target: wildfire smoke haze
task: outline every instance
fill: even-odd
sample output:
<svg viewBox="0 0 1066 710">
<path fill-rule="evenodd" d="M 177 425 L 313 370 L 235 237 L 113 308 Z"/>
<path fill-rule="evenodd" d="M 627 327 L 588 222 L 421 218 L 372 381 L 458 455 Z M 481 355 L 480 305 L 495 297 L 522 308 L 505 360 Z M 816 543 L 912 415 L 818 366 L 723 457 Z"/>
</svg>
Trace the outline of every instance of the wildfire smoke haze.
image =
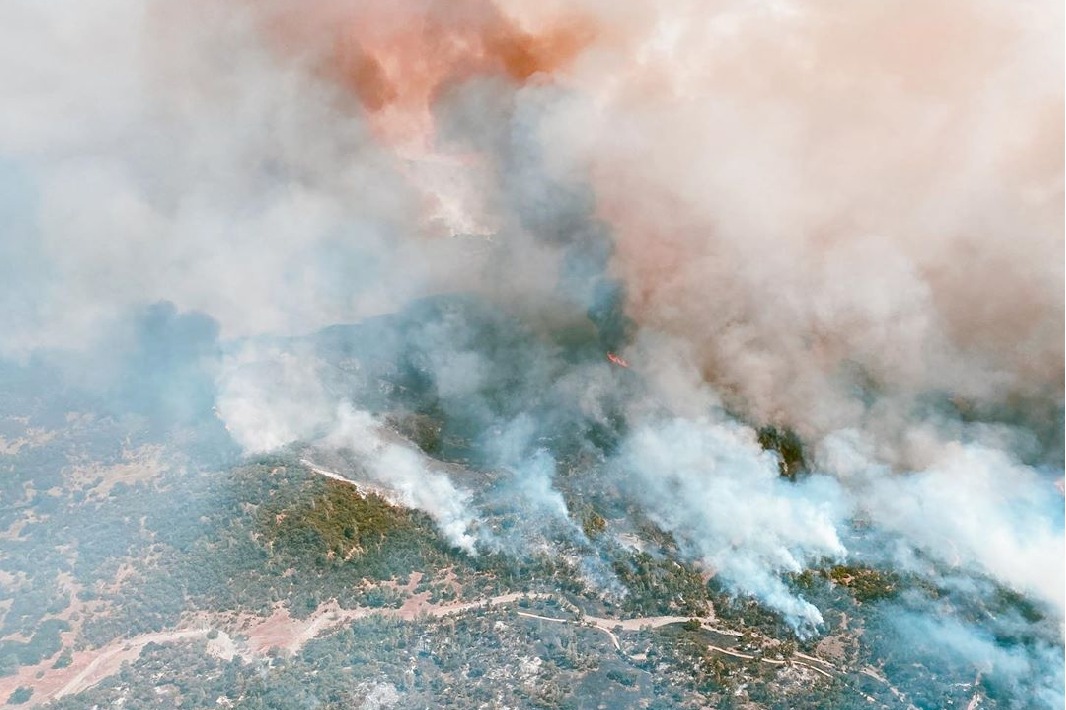
<svg viewBox="0 0 1066 710">
<path fill-rule="evenodd" d="M 758 419 L 774 419 L 815 435 L 855 422 L 856 406 L 842 390 L 855 388 L 840 372 L 851 368 L 906 396 L 935 390 L 978 402 L 1062 392 L 1061 90 L 1055 57 L 1059 38 L 1034 23 L 1030 7 L 944 1 L 932 8 L 912 6 L 847 8 L 831 2 L 796 6 L 669 3 L 623 10 L 597 3 L 542 4 L 461 2 L 267 4 L 261 11 L 270 42 L 288 56 L 309 57 L 314 70 L 352 94 L 381 145 L 420 167 L 408 168 L 429 204 L 460 194 L 485 224 L 506 225 L 509 206 L 489 196 L 511 158 L 470 140 L 441 138 L 435 118 L 464 86 L 488 82 L 506 102 L 535 106 L 540 115 L 531 139 L 551 179 L 584 181 L 592 191 L 595 216 L 610 226 L 614 248 L 607 270 L 625 284 L 625 311 L 639 324 L 680 338 L 691 347 L 704 375 Z"/>
<path fill-rule="evenodd" d="M 375 391 L 351 384 L 377 367 L 404 381 L 413 403 L 455 424 L 482 466 L 501 472 L 505 493 L 556 538 L 586 542 L 556 477 L 574 451 L 595 463 L 594 480 L 639 502 L 648 518 L 739 595 L 754 596 L 806 634 L 817 631 L 822 614 L 784 580 L 810 566 L 851 556 L 934 578 L 945 569 L 998 583 L 1036 600 L 1061 635 L 1065 551 L 1061 507 L 1064 330 L 1062 6 L 1051 2 L 741 2 L 244 0 L 232 3 L 105 0 L 104 7 L 16 0 L 0 11 L 0 51 L 11 70 L 0 76 L 0 181 L 4 224 L 0 357 L 55 359 L 78 385 L 107 391 L 134 369 L 158 362 L 138 314 L 160 300 L 195 348 L 172 371 L 163 400 L 174 401 L 195 369 L 234 443 L 248 454 L 307 444 L 362 456 L 368 475 L 430 515 L 462 551 L 513 550 L 521 543 L 486 533 L 480 495 L 387 431 Z M 781 476 L 777 455 L 759 445 L 771 426 L 803 443 L 803 476 Z"/>
</svg>

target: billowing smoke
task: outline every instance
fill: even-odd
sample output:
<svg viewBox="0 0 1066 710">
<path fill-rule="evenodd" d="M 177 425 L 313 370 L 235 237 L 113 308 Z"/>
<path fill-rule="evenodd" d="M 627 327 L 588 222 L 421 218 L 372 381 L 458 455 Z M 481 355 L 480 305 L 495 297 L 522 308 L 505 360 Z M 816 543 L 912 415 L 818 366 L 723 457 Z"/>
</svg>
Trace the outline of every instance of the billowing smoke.
<svg viewBox="0 0 1066 710">
<path fill-rule="evenodd" d="M 0 190 L 3 357 L 58 357 L 71 372 L 151 370 L 182 332 L 204 333 L 204 347 L 164 368 L 172 395 L 186 378 L 215 383 L 215 414 L 246 453 L 303 445 L 346 452 L 362 475 L 433 517 L 453 544 L 472 553 L 509 546 L 485 524 L 474 484 L 454 480 L 443 459 L 492 473 L 495 499 L 508 495 L 556 540 L 587 546 L 558 478 L 573 460 L 642 503 L 648 516 L 733 591 L 757 597 L 804 630 L 818 627 L 820 611 L 786 585 L 782 575 L 853 554 L 854 521 L 870 525 L 884 563 L 927 570 L 927 562 L 988 577 L 1039 600 L 1060 623 L 1063 616 L 1062 422 L 1063 402 L 1063 95 L 1061 2 L 758 3 L 441 0 L 182 3 L 107 0 L 103 3 L 13 1 L 1 8 Z M 805 476 L 786 478 L 758 434 L 767 425 L 797 434 L 806 447 Z M 158 301 L 166 337 L 158 342 L 109 338 Z M 394 433 L 396 409 L 404 416 L 432 412 L 444 431 L 429 445 Z"/>
<path fill-rule="evenodd" d="M 654 520 L 675 535 L 727 582 L 761 598 L 799 624 L 814 627 L 823 621 L 816 607 L 794 596 L 780 579 L 780 572 L 801 572 L 809 562 L 824 557 L 844 559 L 846 552 L 836 530 L 840 522 L 839 491 L 827 480 L 810 478 L 797 487 L 782 480 L 774 456 L 760 450 L 753 431 L 735 423 L 680 419 L 637 429 L 621 453 L 621 466 L 632 467 Z"/>
<path fill-rule="evenodd" d="M 906 476 L 894 476 L 886 467 L 862 458 L 862 448 L 844 431 L 825 443 L 831 452 L 827 457 L 826 468 L 842 478 L 857 499 L 856 503 L 878 526 L 903 536 L 916 548 L 961 567 L 974 567 L 1044 601 L 1059 611 L 1066 605 L 1062 573 L 1056 573 L 1066 555 L 1062 530 L 1061 497 L 1036 470 L 1017 463 L 1006 453 L 976 443 L 943 442 L 938 447 L 939 458 L 925 470 Z"/>
</svg>

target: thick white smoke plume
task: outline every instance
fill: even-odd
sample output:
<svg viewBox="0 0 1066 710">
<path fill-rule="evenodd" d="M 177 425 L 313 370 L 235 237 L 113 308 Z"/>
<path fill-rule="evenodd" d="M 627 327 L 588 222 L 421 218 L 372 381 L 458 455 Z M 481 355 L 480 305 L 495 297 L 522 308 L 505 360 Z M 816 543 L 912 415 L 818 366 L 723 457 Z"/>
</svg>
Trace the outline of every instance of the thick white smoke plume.
<svg viewBox="0 0 1066 710">
<path fill-rule="evenodd" d="M 1062 619 L 1064 582 L 1060 444 L 1063 391 L 1063 100 L 1061 3 L 940 0 L 933 2 L 650 2 L 475 0 L 201 2 L 13 0 L 0 9 L 0 194 L 0 276 L 0 355 L 13 358 L 93 346 L 133 310 L 161 300 L 217 320 L 226 354 L 217 371 L 217 414 L 247 453 L 310 441 L 355 452 L 368 476 L 432 516 L 455 546 L 476 551 L 478 512 L 471 495 L 416 448 L 393 437 L 357 396 L 339 385 L 322 352 L 298 340 L 327 326 L 404 312 L 425 296 L 465 293 L 519 322 L 525 339 L 492 348 L 464 318 L 449 315 L 363 337 L 432 383 L 446 417 L 467 423 L 489 466 L 508 471 L 530 509 L 579 533 L 555 481 L 558 454 L 538 438 L 547 429 L 583 434 L 616 426 L 620 444 L 596 463 L 642 491 L 649 516 L 739 593 L 754 595 L 798 624 L 819 623 L 819 611 L 789 590 L 781 574 L 849 554 L 845 532 L 854 517 L 866 519 L 897 543 L 895 563 L 920 553 L 1033 595 Z M 796 431 L 808 445 L 814 475 L 794 483 L 783 480 L 755 436 L 763 423 Z M 598 350 L 595 365 L 570 356 L 566 343 L 582 340 Z M 615 349 L 631 364 L 625 372 L 602 358 Z"/>
<path fill-rule="evenodd" d="M 269 452 L 294 442 L 306 442 L 348 451 L 354 454 L 361 474 L 396 494 L 396 502 L 426 511 L 453 545 L 474 554 L 474 539 L 470 532 L 474 515 L 467 505 L 469 494 L 458 488 L 444 473 L 433 469 L 432 461 L 413 446 L 392 436 L 370 414 L 330 398 L 322 383 L 321 365 L 310 352 L 296 355 L 274 349 L 249 347 L 224 368 L 225 377 L 220 383 L 217 412 L 236 441 L 249 453 Z"/>
<path fill-rule="evenodd" d="M 830 481 L 811 478 L 798 487 L 781 480 L 775 457 L 761 450 L 751 429 L 732 423 L 700 419 L 671 421 L 637 429 L 622 453 L 622 464 L 635 472 L 652 516 L 663 528 L 670 531 L 726 581 L 758 597 L 796 622 L 816 626 L 823 621 L 817 608 L 795 597 L 781 581 L 780 572 L 801 572 L 809 562 L 823 557 L 843 559 L 846 551 L 836 531 L 842 520 L 839 492 Z"/>
<path fill-rule="evenodd" d="M 903 536 L 913 546 L 955 566 L 974 567 L 1046 602 L 1060 612 L 1066 605 L 1062 567 L 1066 557 L 1061 518 L 1057 513 L 1063 504 L 1061 498 L 1035 470 L 1019 464 L 1003 452 L 974 443 L 943 442 L 938 448 L 938 457 L 927 469 L 909 476 L 894 476 L 888 468 L 865 456 L 856 432 L 840 432 L 826 441 L 826 469 L 840 477 L 856 499 L 856 506 L 880 527 Z"/>
<path fill-rule="evenodd" d="M 400 494 L 402 503 L 407 506 L 424 510 L 437 522 L 443 534 L 456 546 L 474 554 L 474 538 L 470 532 L 474 517 L 466 504 L 469 495 L 456 487 L 446 475 L 430 469 L 425 456 L 409 445 L 384 439 L 379 432 L 378 426 L 367 413 L 355 411 L 348 407 L 342 407 L 335 427 L 325 442 L 339 448 L 352 449 L 360 459 L 366 462 L 367 472 L 371 478 L 385 484 Z"/>
</svg>

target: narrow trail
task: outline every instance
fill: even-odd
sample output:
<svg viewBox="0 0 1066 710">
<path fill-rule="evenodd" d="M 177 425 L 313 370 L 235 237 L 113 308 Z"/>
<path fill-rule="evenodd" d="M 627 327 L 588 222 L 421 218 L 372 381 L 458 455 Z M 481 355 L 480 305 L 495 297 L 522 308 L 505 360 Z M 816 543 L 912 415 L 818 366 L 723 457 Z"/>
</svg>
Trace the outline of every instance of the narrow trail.
<svg viewBox="0 0 1066 710">
<path fill-rule="evenodd" d="M 579 620 L 564 619 L 517 611 L 518 616 L 552 622 L 563 623 L 600 630 L 609 636 L 617 650 L 623 653 L 619 639 L 612 629 L 620 627 L 624 630 L 635 631 L 644 628 L 657 628 L 670 624 L 688 622 L 691 617 L 664 616 L 658 617 L 643 617 L 626 620 L 617 620 L 586 616 Z M 833 678 L 833 674 L 813 663 L 825 666 L 835 672 L 839 672 L 834 665 L 825 660 L 797 652 L 794 658 L 788 660 L 764 658 L 711 644 L 707 644 L 707 648 L 719 653 L 746 660 L 754 660 L 773 665 L 783 665 L 790 664 L 807 668 L 827 678 Z M 701 628 L 718 634 L 738 637 L 743 635 L 739 632 L 713 627 L 705 622 L 701 622 Z M 811 662 L 796 660 L 796 657 L 803 658 Z"/>
<path fill-rule="evenodd" d="M 556 618 L 543 616 L 526 612 L 518 611 L 518 615 L 524 617 L 553 622 L 571 623 L 576 625 L 589 627 L 604 632 L 611 640 L 616 649 L 621 652 L 621 646 L 619 640 L 615 634 L 610 630 L 594 624 L 580 624 L 579 622 Z"/>
<path fill-rule="evenodd" d="M 190 629 L 150 634 L 126 640 L 120 645 L 112 645 L 107 647 L 59 689 L 52 694 L 51 698 L 60 698 L 66 695 L 77 693 L 90 687 L 116 672 L 123 662 L 137 658 L 145 646 L 152 642 L 162 643 L 207 636 L 209 629 Z"/>
</svg>

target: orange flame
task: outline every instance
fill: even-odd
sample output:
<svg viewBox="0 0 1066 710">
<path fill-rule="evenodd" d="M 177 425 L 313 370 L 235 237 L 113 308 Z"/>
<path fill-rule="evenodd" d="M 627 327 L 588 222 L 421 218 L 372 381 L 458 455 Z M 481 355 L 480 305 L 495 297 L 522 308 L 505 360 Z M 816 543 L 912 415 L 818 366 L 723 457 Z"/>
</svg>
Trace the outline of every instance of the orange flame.
<svg viewBox="0 0 1066 710">
<path fill-rule="evenodd" d="M 623 368 L 629 368 L 629 364 L 624 359 L 612 352 L 608 352 L 606 355 L 607 359 L 612 363 Z"/>
</svg>

